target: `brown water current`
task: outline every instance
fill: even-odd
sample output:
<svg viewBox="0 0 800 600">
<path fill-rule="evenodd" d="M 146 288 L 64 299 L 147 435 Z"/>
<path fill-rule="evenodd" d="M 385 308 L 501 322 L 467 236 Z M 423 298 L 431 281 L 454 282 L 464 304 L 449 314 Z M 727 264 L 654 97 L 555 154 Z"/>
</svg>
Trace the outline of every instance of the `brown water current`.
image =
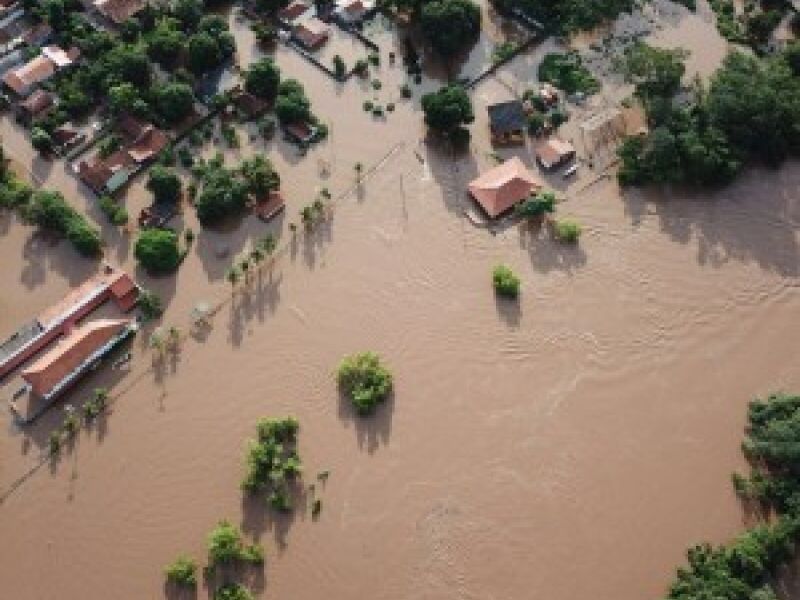
<svg viewBox="0 0 800 600">
<path fill-rule="evenodd" d="M 365 92 L 355 82 L 335 89 L 297 56 L 281 49 L 278 63 L 305 82 L 317 113 L 335 123 L 330 141 L 301 160 L 280 142 L 265 148 L 244 144 L 239 154 L 266 151 L 281 172 L 290 205 L 280 224 L 282 255 L 220 308 L 207 335 L 188 339 L 178 355 L 154 371 L 145 332 L 135 341 L 131 373 L 108 369 L 91 376 L 73 395 L 77 399 L 99 384 L 110 385 L 117 399 L 108 412 L 56 460 L 35 471 L 0 503 L 0 578 L 7 593 L 20 600 L 99 598 L 130 600 L 163 598 L 163 567 L 183 552 L 204 560 L 206 534 L 220 518 L 228 518 L 262 541 L 267 553 L 263 597 L 342 600 L 596 598 L 632 600 L 661 597 L 687 546 L 699 541 L 725 542 L 743 528 L 743 511 L 731 491 L 730 472 L 743 467 L 739 447 L 748 399 L 777 390 L 800 390 L 800 232 L 800 162 L 772 171 L 750 170 L 733 186 L 712 194 L 621 192 L 610 179 L 566 189 L 557 213 L 579 219 L 585 231 L 578 247 L 558 245 L 544 229 L 513 225 L 493 235 L 463 219 L 465 183 L 488 162 L 484 104 L 478 104 L 471 156 L 452 160 L 421 143 L 418 105 L 404 104 L 384 123 L 359 110 Z M 301 421 L 300 450 L 309 484 L 322 469 L 331 471 L 326 485 L 316 485 L 324 506 L 318 522 L 299 509 L 293 518 L 275 518 L 261 502 L 245 502 L 239 488 L 245 444 L 260 417 L 293 414 Z M 93 269 L 63 244 L 42 239 L 7 215 L 0 218 L 0 329 L 4 333 L 50 304 Z M 199 300 L 224 301 L 231 289 L 222 276 L 231 259 L 216 259 L 213 246 L 224 239 L 235 255 L 269 228 L 249 217 L 227 232 L 202 232 L 175 278 L 139 278 L 170 301 L 163 323 L 188 329 L 188 310 Z M 395 396 L 370 419 L 358 420 L 338 396 L 332 374 L 343 354 L 368 349 L 378 351 L 395 373 Z M 7 490 L 37 463 L 49 432 L 64 414 L 55 408 L 26 434 L 5 423 L 0 442 L 0 491 Z M 285 229 L 321 184 L 340 196 L 332 219 L 314 232 L 293 237 Z M 496 301 L 490 282 L 491 268 L 502 261 L 512 267 L 523 281 L 519 305 Z M 130 250 L 108 230 L 110 258 L 135 271 Z M 58 165 L 45 178 L 85 208 Z M 351 194 L 353 163 L 377 167 Z M 27 168 L 33 159 L 20 139 L 11 152 Z M 128 196 L 129 207 L 144 202 L 140 181 Z M 490 97 L 502 84 L 492 79 L 474 98 Z M 317 159 L 331 162 L 331 176 L 320 180 Z M 521 57 L 509 70 L 521 72 L 531 57 Z M 185 223 L 200 231 L 189 209 Z"/>
</svg>

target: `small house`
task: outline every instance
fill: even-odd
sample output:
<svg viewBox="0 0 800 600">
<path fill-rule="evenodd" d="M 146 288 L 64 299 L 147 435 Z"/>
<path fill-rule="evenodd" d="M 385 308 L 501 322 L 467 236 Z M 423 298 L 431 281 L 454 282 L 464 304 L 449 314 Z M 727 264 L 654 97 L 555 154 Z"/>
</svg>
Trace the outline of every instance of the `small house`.
<svg viewBox="0 0 800 600">
<path fill-rule="evenodd" d="M 52 93 L 38 89 L 18 105 L 17 110 L 18 115 L 21 121 L 25 123 L 30 123 L 36 119 L 45 116 L 55 105 L 55 97 Z"/>
<path fill-rule="evenodd" d="M 73 48 L 68 51 L 54 45 L 43 47 L 41 54 L 20 66 L 7 72 L 2 78 L 3 85 L 19 97 L 28 97 L 38 85 L 50 79 L 55 73 L 71 66 L 80 54 L 78 48 Z"/>
<path fill-rule="evenodd" d="M 557 168 L 575 158 L 576 152 L 572 144 L 557 137 L 551 137 L 539 145 L 536 149 L 536 156 L 537 160 L 542 167 L 548 170 L 552 170 Z"/>
<path fill-rule="evenodd" d="M 339 21 L 345 24 L 350 24 L 359 23 L 369 16 L 375 7 L 375 3 L 371 0 L 337 0 L 334 12 Z"/>
<path fill-rule="evenodd" d="M 329 34 L 329 26 L 325 23 L 315 17 L 313 17 L 303 21 L 295 26 L 293 33 L 296 40 L 307 50 L 315 50 L 322 46 L 327 41 Z"/>
<path fill-rule="evenodd" d="M 497 144 L 518 143 L 522 143 L 524 140 L 523 136 L 527 123 L 525 112 L 522 102 L 517 100 L 510 101 L 493 104 L 488 107 L 489 125 L 491 134 L 492 142 Z"/>
<path fill-rule="evenodd" d="M 289 139 L 300 144 L 308 144 L 313 141 L 318 132 L 317 128 L 308 123 L 300 122 L 289 124 L 284 126 L 284 131 Z"/>
<path fill-rule="evenodd" d="M 299 22 L 302 17 L 310 15 L 311 6 L 305 2 L 299 0 L 295 0 L 277 12 L 276 16 L 282 23 L 288 26 L 292 26 Z"/>
<path fill-rule="evenodd" d="M 543 187 L 541 183 L 530 171 L 518 157 L 514 157 L 475 178 L 468 186 L 469 192 L 482 207 L 489 217 L 495 218 L 538 191 Z"/>
</svg>

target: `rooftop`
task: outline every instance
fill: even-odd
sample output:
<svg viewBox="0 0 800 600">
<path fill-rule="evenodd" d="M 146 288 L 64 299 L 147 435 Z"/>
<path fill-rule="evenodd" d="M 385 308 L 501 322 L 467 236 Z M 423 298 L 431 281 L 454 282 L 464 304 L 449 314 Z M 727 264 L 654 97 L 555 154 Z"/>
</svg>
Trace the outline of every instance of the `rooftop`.
<svg viewBox="0 0 800 600">
<path fill-rule="evenodd" d="M 97 10 L 106 17 L 117 25 L 121 24 L 143 9 L 147 4 L 146 0 L 95 0 L 94 5 Z"/>
<path fill-rule="evenodd" d="M 476 178 L 468 186 L 469 191 L 490 217 L 494 218 L 526 198 L 532 193 L 542 188 L 542 184 L 530 171 L 518 157 L 513 157 Z"/>
<path fill-rule="evenodd" d="M 526 118 L 522 102 L 517 100 L 513 100 L 490 105 L 487 108 L 490 121 L 490 127 L 494 133 L 501 134 L 516 132 L 523 130 L 526 126 Z"/>
</svg>

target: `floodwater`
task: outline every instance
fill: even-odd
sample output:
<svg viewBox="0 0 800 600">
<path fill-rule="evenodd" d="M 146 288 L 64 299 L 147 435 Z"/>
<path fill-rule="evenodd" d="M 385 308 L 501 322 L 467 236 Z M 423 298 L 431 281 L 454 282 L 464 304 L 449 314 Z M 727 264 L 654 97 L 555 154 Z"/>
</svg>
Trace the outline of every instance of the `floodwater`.
<svg viewBox="0 0 800 600">
<path fill-rule="evenodd" d="M 453 160 L 422 143 L 417 101 L 402 104 L 386 121 L 376 121 L 359 108 L 372 93 L 355 82 L 335 87 L 300 58 L 279 49 L 279 64 L 305 82 L 317 113 L 335 124 L 330 141 L 300 160 L 279 142 L 239 150 L 267 152 L 279 167 L 290 203 L 283 221 L 268 227 L 248 217 L 227 231 L 201 232 L 189 209 L 182 221 L 200 234 L 176 277 L 141 280 L 170 301 L 163 322 L 188 331 L 188 310 L 199 300 L 223 302 L 208 331 L 187 338 L 180 352 L 155 365 L 146 347 L 146 331 L 135 342 L 131 372 L 108 369 L 91 377 L 73 394 L 76 402 L 94 386 L 108 384 L 116 398 L 112 408 L 55 461 L 31 472 L 61 411 L 55 409 L 25 434 L 6 426 L 1 437 L 0 574 L 4 589 L 21 599 L 164 598 L 162 568 L 182 552 L 203 560 L 206 534 L 220 518 L 228 518 L 262 541 L 268 554 L 265 575 L 254 584 L 267 598 L 488 599 L 597 597 L 636 600 L 661 597 L 687 546 L 699 541 L 725 542 L 742 528 L 744 515 L 730 488 L 730 471 L 743 468 L 739 448 L 747 401 L 776 389 L 800 389 L 797 349 L 800 338 L 800 163 L 791 163 L 776 171 L 750 170 L 733 186 L 713 194 L 626 192 L 588 172 L 563 192 L 557 215 L 574 217 L 585 226 L 579 247 L 557 245 L 544 229 L 513 225 L 492 234 L 463 219 L 465 182 L 488 163 L 484 100 L 505 87 L 500 77 L 475 90 L 477 120 L 470 154 Z M 331 477 L 315 491 L 324 504 L 319 521 L 299 509 L 291 519 L 276 518 L 262 503 L 242 501 L 243 450 L 260 416 L 297 415 L 306 484 L 325 469 Z M 12 218 L 0 219 L 0 269 L 7 278 L 0 292 L 0 329 L 5 332 L 51 303 L 94 268 L 64 245 L 37 238 Z M 358 420 L 338 396 L 332 374 L 343 354 L 366 349 L 378 351 L 395 373 L 396 393 L 372 418 Z M 230 260 L 213 255 L 222 239 L 237 253 L 270 228 L 282 231 L 280 256 L 231 299 L 222 275 Z M 311 233 L 288 234 L 286 227 L 323 184 L 338 198 L 332 218 Z M 495 300 L 490 281 L 491 268 L 500 262 L 510 265 L 524 281 L 518 305 Z M 133 258 L 108 231 L 110 258 L 133 270 Z M 382 94 L 391 94 L 403 77 L 384 65 Z M 364 162 L 368 175 L 354 190 L 354 162 Z M 30 167 L 23 143 L 10 149 L 17 160 Z M 65 173 L 54 165 L 49 179 L 56 187 Z M 319 177 L 318 159 L 329 162 L 330 177 Z M 143 189 L 133 188 L 128 201 L 142 202 Z M 532 165 L 529 147 L 500 154 L 519 153 Z M 78 207 L 86 201 L 66 190 Z"/>
</svg>

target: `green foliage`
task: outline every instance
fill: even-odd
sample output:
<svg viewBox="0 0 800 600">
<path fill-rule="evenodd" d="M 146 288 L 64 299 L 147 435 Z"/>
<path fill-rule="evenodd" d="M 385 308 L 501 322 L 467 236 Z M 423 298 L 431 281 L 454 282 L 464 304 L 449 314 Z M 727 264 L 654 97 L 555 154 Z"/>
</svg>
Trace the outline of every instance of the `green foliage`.
<svg viewBox="0 0 800 600">
<path fill-rule="evenodd" d="M 635 93 L 645 104 L 652 99 L 656 98 L 671 97 L 679 91 L 682 78 L 685 72 L 685 60 L 689 53 L 683 49 L 666 49 L 654 47 L 642 42 L 630 46 L 626 51 L 622 63 L 622 69 L 627 81 L 635 85 Z"/>
<path fill-rule="evenodd" d="M 208 536 L 208 560 L 211 568 L 222 565 L 237 563 L 241 562 L 259 564 L 263 563 L 264 557 L 263 548 L 256 544 L 250 545 L 244 544 L 241 531 L 226 520 L 221 520 Z"/>
<path fill-rule="evenodd" d="M 59 430 L 54 430 L 49 434 L 48 439 L 48 450 L 50 455 L 54 455 L 58 453 L 61 447 L 61 434 Z"/>
<path fill-rule="evenodd" d="M 363 416 L 371 413 L 377 405 L 384 401 L 390 393 L 392 388 L 392 376 L 390 372 L 382 363 L 378 355 L 371 352 L 362 352 L 345 357 L 341 362 L 337 371 L 337 381 L 341 390 L 352 402 L 358 414 Z"/>
<path fill-rule="evenodd" d="M 240 584 L 226 584 L 219 588 L 214 594 L 214 600 L 254 600 L 254 597 L 250 591 L 244 586 Z"/>
<path fill-rule="evenodd" d="M 124 206 L 120 204 L 107 194 L 99 198 L 99 205 L 101 210 L 111 223 L 116 226 L 121 226 L 127 224 L 129 219 L 128 213 Z"/>
<path fill-rule="evenodd" d="M 582 229 L 579 223 L 564 219 L 558 219 L 553 224 L 553 229 L 556 239 L 559 241 L 567 243 L 577 243 L 582 232 Z"/>
<path fill-rule="evenodd" d="M 672 600 L 695 600 L 699 598 L 724 598 L 732 600 L 774 600 L 776 596 L 771 586 L 776 569 L 794 558 L 796 549 L 795 542 L 800 532 L 800 444 L 800 396 L 776 394 L 765 399 L 751 402 L 748 413 L 749 427 L 743 449 L 752 466 L 750 477 L 735 476 L 734 484 L 738 492 L 762 503 L 762 507 L 774 509 L 775 514 L 768 522 L 751 528 L 727 546 L 714 548 L 707 544 L 698 545 L 688 551 L 688 566 L 680 568 L 667 596 Z"/>
<path fill-rule="evenodd" d="M 300 476 L 303 468 L 297 450 L 297 434 L 299 430 L 299 423 L 293 416 L 280 419 L 261 419 L 257 425 L 258 439 L 250 441 L 246 457 L 247 471 L 241 485 L 244 490 L 251 493 L 268 492 L 268 501 L 275 510 L 284 511 L 291 510 L 292 505 L 289 490 L 289 482 Z"/>
<path fill-rule="evenodd" d="M 514 209 L 514 213 L 517 217 L 526 218 L 533 218 L 552 213 L 555 211 L 556 198 L 553 192 L 545 191 L 547 192 L 541 192 L 534 196 L 528 198 L 516 205 Z"/>
<path fill-rule="evenodd" d="M 160 203 L 176 204 L 180 198 L 182 190 L 181 180 L 173 170 L 169 168 L 159 165 L 150 168 L 148 181 L 146 187 L 153 195 L 155 202 Z"/>
<path fill-rule="evenodd" d="M 161 299 L 155 292 L 149 290 L 141 289 L 138 299 L 138 306 L 145 320 L 151 320 L 160 317 L 163 312 L 163 307 Z"/>
<path fill-rule="evenodd" d="M 139 116 L 145 115 L 148 111 L 148 104 L 142 99 L 138 88 L 129 82 L 122 82 L 110 88 L 108 92 L 109 102 L 109 108 L 114 115 L 119 115 L 125 113 L 130 113 Z"/>
<path fill-rule="evenodd" d="M 262 154 L 258 154 L 244 161 L 240 167 L 240 171 L 248 192 L 257 197 L 261 197 L 280 187 L 280 178 L 269 159 Z"/>
<path fill-rule="evenodd" d="M 31 131 L 31 146 L 39 152 L 45 154 L 51 151 L 53 143 L 51 136 L 47 131 L 40 127 L 34 126 Z"/>
<path fill-rule="evenodd" d="M 492 56 L 492 62 L 497 64 L 504 62 L 512 58 L 518 50 L 518 44 L 512 41 L 504 41 L 499 44 L 493 49 Z"/>
<path fill-rule="evenodd" d="M 191 88 L 187 83 L 173 81 L 156 88 L 154 95 L 155 101 L 155 108 L 160 117 L 170 124 L 178 123 L 193 113 L 194 100 L 194 96 Z"/>
<path fill-rule="evenodd" d="M 178 236 L 172 230 L 158 229 L 145 229 L 140 232 L 134 247 L 134 255 L 138 262 L 149 272 L 154 274 L 167 273 L 174 271 L 180 263 L 182 258 L 178 243 Z"/>
<path fill-rule="evenodd" d="M 197 569 L 194 560 L 188 557 L 180 556 L 164 570 L 168 582 L 180 586 L 191 587 L 195 587 L 197 583 L 197 578 L 196 573 Z"/>
<path fill-rule="evenodd" d="M 221 167 L 213 167 L 203 176 L 203 187 L 195 201 L 195 206 L 199 220 L 204 226 L 217 223 L 227 216 L 238 214 L 246 207 L 248 188 L 246 183 L 232 171 Z"/>
<path fill-rule="evenodd" d="M 421 102 L 425 117 L 425 122 L 432 130 L 445 134 L 451 134 L 462 126 L 474 122 L 474 114 L 470 98 L 462 87 L 457 85 L 447 85 L 435 92 L 426 94 L 422 98 Z"/>
<path fill-rule="evenodd" d="M 175 18 L 163 18 L 149 35 L 147 41 L 147 52 L 151 59 L 168 68 L 174 66 L 177 62 L 186 43 L 186 37 L 181 28 L 181 21 Z"/>
<path fill-rule="evenodd" d="M 477 40 L 480 34 L 481 20 L 480 8 L 471 0 L 433 0 L 423 5 L 420 18 L 420 23 L 423 34 L 436 52 L 445 57 L 451 57 Z"/>
<path fill-rule="evenodd" d="M 347 67 L 344 61 L 340 55 L 336 54 L 333 59 L 334 72 L 337 78 L 342 79 L 346 74 Z"/>
<path fill-rule="evenodd" d="M 68 205 L 60 192 L 54 192 L 40 190 L 32 193 L 27 203 L 20 208 L 25 219 L 43 228 L 65 235 L 80 254 L 93 257 L 100 254 L 101 246 L 101 238 L 98 230 L 88 224 L 84 216 Z"/>
<path fill-rule="evenodd" d="M 511 299 L 515 299 L 519 296 L 520 280 L 510 268 L 504 265 L 497 265 L 493 270 L 492 275 L 493 285 L 497 294 L 503 297 Z"/>
<path fill-rule="evenodd" d="M 262 58 L 252 64 L 245 74 L 245 87 L 246 91 L 254 95 L 267 100 L 273 100 L 277 93 L 280 80 L 280 70 L 270 58 Z"/>
<path fill-rule="evenodd" d="M 275 107 L 276 114 L 281 123 L 285 124 L 289 124 L 308 121 L 311 119 L 311 104 L 305 93 L 303 86 L 295 79 L 286 79 L 280 83 Z"/>
<path fill-rule="evenodd" d="M 551 83 L 568 94 L 579 92 L 589 95 L 597 92 L 600 88 L 600 84 L 583 65 L 580 56 L 576 51 L 567 53 L 548 53 L 543 59 L 538 68 L 538 80 Z"/>
<path fill-rule="evenodd" d="M 542 22 L 550 29 L 560 33 L 568 33 L 583 30 L 590 30 L 603 23 L 614 19 L 623 12 L 630 12 L 637 4 L 637 0 L 497 0 L 496 4 L 500 8 L 505 10 L 516 8 Z"/>
<path fill-rule="evenodd" d="M 685 183 L 709 185 L 728 182 L 739 171 L 744 159 L 751 158 L 775 165 L 800 148 L 800 80 L 794 76 L 789 58 L 782 55 L 763 59 L 733 51 L 714 75 L 708 93 L 701 88 L 695 90 L 695 100 L 686 108 L 673 108 L 670 98 L 660 98 L 660 104 L 651 100 L 649 105 L 660 109 L 650 111 L 650 119 L 655 125 L 647 136 L 627 139 L 619 151 L 622 162 L 618 177 L 621 183 L 639 185 L 650 183 Z"/>
</svg>

